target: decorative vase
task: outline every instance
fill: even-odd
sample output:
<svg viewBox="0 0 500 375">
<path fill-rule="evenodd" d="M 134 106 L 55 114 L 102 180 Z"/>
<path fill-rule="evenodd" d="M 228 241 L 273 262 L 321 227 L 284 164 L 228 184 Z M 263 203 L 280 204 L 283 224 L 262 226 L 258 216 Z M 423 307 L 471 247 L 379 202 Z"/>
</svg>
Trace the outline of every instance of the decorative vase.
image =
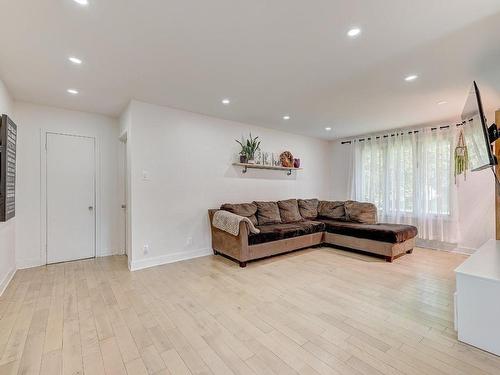
<svg viewBox="0 0 500 375">
<path fill-rule="evenodd" d="M 293 155 L 288 151 L 287 151 L 280 153 L 280 158 L 281 166 L 284 167 L 288 168 L 293 167 L 294 163 Z"/>
<path fill-rule="evenodd" d="M 247 163 L 248 159 L 246 155 L 241 155 L 239 156 L 240 160 L 240 163 Z"/>
<path fill-rule="evenodd" d="M 273 165 L 272 164 L 269 152 L 262 152 L 262 165 L 269 166 Z"/>
<path fill-rule="evenodd" d="M 248 159 L 247 162 L 249 164 L 255 164 L 255 160 L 252 158 L 250 159 Z"/>
<path fill-rule="evenodd" d="M 279 153 L 272 153 L 272 166 L 277 167 L 281 166 L 280 157 L 279 158 Z"/>
<path fill-rule="evenodd" d="M 294 168 L 300 168 L 300 159 L 298 158 L 294 158 L 294 162 L 293 164 Z"/>
<path fill-rule="evenodd" d="M 252 159 L 254 160 L 254 163 L 258 165 L 263 164 L 262 159 L 262 155 L 263 157 L 261 150 L 257 151 Z"/>
</svg>

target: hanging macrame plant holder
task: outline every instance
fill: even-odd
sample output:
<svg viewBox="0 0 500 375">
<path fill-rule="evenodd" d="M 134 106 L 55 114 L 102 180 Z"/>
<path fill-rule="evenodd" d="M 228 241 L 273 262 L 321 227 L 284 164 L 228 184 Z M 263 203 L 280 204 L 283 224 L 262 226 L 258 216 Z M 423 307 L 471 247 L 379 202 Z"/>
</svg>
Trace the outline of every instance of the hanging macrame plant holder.
<svg viewBox="0 0 500 375">
<path fill-rule="evenodd" d="M 456 148 L 455 147 L 454 157 L 455 169 L 454 167 L 455 185 L 457 182 L 457 176 L 464 174 L 464 180 L 466 180 L 466 174 L 469 167 L 468 152 L 465 142 L 463 130 L 461 130 Z"/>
</svg>

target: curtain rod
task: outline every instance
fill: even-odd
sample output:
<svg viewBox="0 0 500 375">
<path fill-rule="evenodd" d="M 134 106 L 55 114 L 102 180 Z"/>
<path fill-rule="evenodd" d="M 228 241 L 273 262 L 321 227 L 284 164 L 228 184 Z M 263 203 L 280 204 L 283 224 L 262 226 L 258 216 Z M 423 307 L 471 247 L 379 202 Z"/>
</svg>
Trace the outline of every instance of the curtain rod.
<svg viewBox="0 0 500 375">
<path fill-rule="evenodd" d="M 402 131 L 398 131 L 400 132 L 385 134 L 386 135 L 377 136 L 373 137 L 376 139 L 392 137 L 394 136 L 406 134 L 406 132 Z M 372 137 L 367 137 L 369 138 L 364 138 L 354 139 L 346 141 L 342 141 L 341 144 L 351 144 L 355 139 L 359 142 L 372 139 Z M 434 131 L 438 129 L 445 129 L 450 128 L 451 125 L 444 125 L 446 126 L 434 127 L 430 128 L 431 131 Z M 418 129 L 416 130 L 408 131 L 407 134 L 415 134 L 415 133 L 419 133 L 422 129 Z M 457 127 L 462 126 L 467 123 L 464 121 L 461 123 L 459 123 L 455 125 Z M 467 121 L 472 122 L 473 120 L 472 118 Z"/>
</svg>

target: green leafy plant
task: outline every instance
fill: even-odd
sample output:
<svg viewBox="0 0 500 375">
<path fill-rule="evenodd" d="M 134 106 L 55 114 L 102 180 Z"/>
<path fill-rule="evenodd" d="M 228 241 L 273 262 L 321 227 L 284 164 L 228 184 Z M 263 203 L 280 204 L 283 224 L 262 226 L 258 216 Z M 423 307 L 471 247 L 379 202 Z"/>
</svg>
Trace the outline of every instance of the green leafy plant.
<svg viewBox="0 0 500 375">
<path fill-rule="evenodd" d="M 469 163 L 468 150 L 465 141 L 463 131 L 459 135 L 458 143 L 455 149 L 454 158 L 455 166 L 454 170 L 455 184 L 457 183 L 457 176 L 464 174 L 464 179 L 466 179 L 466 174 L 469 167 Z"/>
<path fill-rule="evenodd" d="M 250 132 L 250 138 L 245 140 L 242 136 L 242 141 L 236 140 L 236 141 L 241 147 L 240 155 L 242 155 L 247 156 L 248 160 L 253 160 L 255 156 L 255 154 L 260 148 L 260 144 L 262 143 L 258 140 L 258 136 L 254 137 L 253 138 Z"/>
<path fill-rule="evenodd" d="M 243 136 L 241 141 L 236 140 L 236 141 L 239 145 L 240 143 L 241 149 L 239 153 L 239 154 L 243 156 L 247 156 L 247 148 L 245 140 L 244 141 Z"/>
</svg>

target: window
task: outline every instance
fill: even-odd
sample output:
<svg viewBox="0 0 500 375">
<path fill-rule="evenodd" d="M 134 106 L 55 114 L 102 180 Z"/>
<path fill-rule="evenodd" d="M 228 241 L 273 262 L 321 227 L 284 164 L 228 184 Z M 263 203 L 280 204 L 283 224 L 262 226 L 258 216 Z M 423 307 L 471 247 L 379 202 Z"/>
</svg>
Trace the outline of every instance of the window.
<svg viewBox="0 0 500 375">
<path fill-rule="evenodd" d="M 374 137 L 361 141 L 356 141 L 352 144 L 354 165 L 352 187 L 354 199 L 373 203 L 377 206 L 380 220 L 384 221 L 405 223 L 418 225 L 421 234 L 432 227 L 433 236 L 443 230 L 436 225 L 438 221 L 455 221 L 455 189 L 453 175 L 453 158 L 454 132 L 450 130 L 438 130 L 427 130 L 411 133 L 406 132 L 384 137 Z M 445 234 L 437 237 L 447 237 Z"/>
</svg>

